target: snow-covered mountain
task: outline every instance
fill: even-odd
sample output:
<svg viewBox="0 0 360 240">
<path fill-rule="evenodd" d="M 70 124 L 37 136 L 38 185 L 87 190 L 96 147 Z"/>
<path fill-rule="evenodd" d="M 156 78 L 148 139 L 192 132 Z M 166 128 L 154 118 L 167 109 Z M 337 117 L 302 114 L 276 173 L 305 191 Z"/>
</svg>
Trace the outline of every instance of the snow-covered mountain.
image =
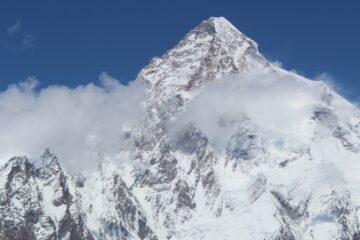
<svg viewBox="0 0 360 240">
<path fill-rule="evenodd" d="M 53 240 L 58 239 L 85 240 L 145 239 L 218 240 L 253 239 L 284 240 L 315 239 L 360 239 L 359 211 L 360 203 L 360 113 L 358 109 L 328 87 L 324 82 L 308 80 L 292 72 L 286 71 L 265 59 L 259 52 L 256 43 L 237 30 L 231 23 L 222 17 L 208 19 L 192 30 L 172 49 L 159 58 L 152 59 L 148 66 L 141 70 L 136 80 L 147 86 L 148 96 L 145 116 L 129 131 L 122 133 L 123 139 L 118 154 L 124 161 L 102 161 L 95 172 L 86 176 L 71 175 L 62 168 L 61 161 L 47 148 L 39 159 L 29 159 L 25 156 L 12 157 L 0 170 L 0 239 Z"/>
</svg>

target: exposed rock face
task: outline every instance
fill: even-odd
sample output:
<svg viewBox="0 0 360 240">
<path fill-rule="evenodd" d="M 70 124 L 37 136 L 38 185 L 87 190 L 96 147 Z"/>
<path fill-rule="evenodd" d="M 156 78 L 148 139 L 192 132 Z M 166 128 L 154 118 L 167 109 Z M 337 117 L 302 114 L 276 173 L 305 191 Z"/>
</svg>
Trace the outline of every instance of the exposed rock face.
<svg viewBox="0 0 360 240">
<path fill-rule="evenodd" d="M 139 204 L 118 174 L 104 176 L 102 170 L 97 171 L 99 175 L 98 182 L 103 188 L 95 194 L 104 194 L 104 201 L 111 207 L 105 215 L 99 210 L 104 206 L 94 206 L 86 188 L 81 194 L 82 185 L 78 186 L 64 173 L 56 157 L 47 149 L 42 156 L 42 164 L 30 164 L 26 157 L 16 157 L 10 160 L 1 170 L 1 177 L 5 180 L 1 186 L 1 215 L 2 219 L 0 223 L 1 229 L 0 239 L 60 239 L 83 240 L 104 239 L 129 239 L 133 233 L 140 239 L 154 240 L 158 239 L 149 227 L 145 214 Z M 88 221 L 95 210 L 98 223 L 98 232 L 91 232 L 87 226 Z"/>
<path fill-rule="evenodd" d="M 1 224 L 0 239 L 85 239 L 90 240 L 94 239 L 84 223 L 81 214 L 78 212 L 68 188 L 67 179 L 59 164 L 57 158 L 51 154 L 47 149 L 42 156 L 43 161 L 40 166 L 35 166 L 29 162 L 26 157 L 14 157 L 2 168 L 0 174 L 2 181 L 0 197 L 1 201 Z"/>
<path fill-rule="evenodd" d="M 145 117 L 127 135 L 127 149 L 118 152 L 126 158 L 128 151 L 136 158 L 133 163 L 101 162 L 96 172 L 87 176 L 71 176 L 63 170 L 56 156 L 46 149 L 40 159 L 29 159 L 25 157 L 13 157 L 0 170 L 0 239 L 9 240 L 119 240 L 138 239 L 143 240 L 178 239 L 220 239 L 224 240 L 247 239 L 289 240 L 312 239 L 360 239 L 359 210 L 359 183 L 360 115 L 358 109 L 336 94 L 323 84 L 319 83 L 320 100 L 314 104 L 310 116 L 299 129 L 308 131 L 305 139 L 298 139 L 294 147 L 288 147 L 285 137 L 280 141 L 275 141 L 247 116 L 230 120 L 233 129 L 223 151 L 219 151 L 211 143 L 209 136 L 195 123 L 186 124 L 181 130 L 174 133 L 168 126 L 209 83 L 221 81 L 224 75 L 239 73 L 254 73 L 259 74 L 274 73 L 278 76 L 290 76 L 301 84 L 317 84 L 271 64 L 258 51 L 256 43 L 240 32 L 224 18 L 210 18 L 188 33 L 179 44 L 159 58 L 155 58 L 139 73 L 137 80 L 147 85 L 149 96 Z"/>
</svg>

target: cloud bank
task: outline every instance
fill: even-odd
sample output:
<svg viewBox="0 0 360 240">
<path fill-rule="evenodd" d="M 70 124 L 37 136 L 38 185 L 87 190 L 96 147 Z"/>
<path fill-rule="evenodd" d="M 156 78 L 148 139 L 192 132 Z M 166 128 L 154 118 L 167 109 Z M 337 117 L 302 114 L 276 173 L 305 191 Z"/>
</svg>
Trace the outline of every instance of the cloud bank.
<svg viewBox="0 0 360 240">
<path fill-rule="evenodd" d="M 190 102 L 185 111 L 179 114 L 178 119 L 168 124 L 172 136 L 177 137 L 189 123 L 195 124 L 203 131 L 210 141 L 210 142 L 220 153 L 224 152 L 231 136 L 238 130 L 240 123 L 244 128 L 244 121 L 253 125 L 246 127 L 256 128 L 263 138 L 274 144 L 279 145 L 292 144 L 297 145 L 299 140 L 304 141 L 309 138 L 308 133 L 309 121 L 311 118 L 315 107 L 322 102 L 324 82 L 306 80 L 293 74 L 288 74 L 268 73 L 270 74 L 250 75 L 235 75 L 229 76 L 216 83 L 210 85 Z"/>
<path fill-rule="evenodd" d="M 61 86 L 50 86 L 39 90 L 37 81 L 34 77 L 10 86 L 0 94 L 0 161 L 4 162 L 14 155 L 26 155 L 35 159 L 39 157 L 44 149 L 48 148 L 57 155 L 67 169 L 88 170 L 96 166 L 99 160 L 128 161 L 120 152 L 128 147 L 123 136 L 143 118 L 146 99 L 146 88 L 139 82 L 133 81 L 126 86 L 104 72 L 100 77 L 100 85 L 89 84 L 72 88 Z M 306 80 L 294 74 L 270 73 L 257 75 L 231 75 L 207 86 L 187 104 L 186 108 L 167 123 L 169 134 L 175 142 L 189 124 L 196 124 L 208 138 L 212 146 L 220 153 L 224 153 L 232 135 L 245 126 L 255 131 L 263 139 L 273 146 L 289 148 L 299 146 L 311 138 L 312 131 L 309 127 L 309 121 L 313 115 L 314 108 L 326 103 L 324 97 L 326 84 L 321 81 Z"/>
<path fill-rule="evenodd" d="M 39 157 L 43 150 L 47 147 L 61 159 L 67 169 L 95 167 L 96 163 L 104 154 L 116 158 L 122 134 L 140 120 L 143 115 L 145 94 L 145 90 L 141 84 L 135 81 L 126 86 L 104 72 L 100 77 L 101 84 L 97 86 L 92 83 L 74 88 L 70 88 L 63 86 L 51 86 L 41 89 L 37 89 L 38 83 L 34 77 L 20 83 L 8 86 L 7 90 L 0 92 L 0 159 L 2 163 L 15 155 L 26 155 L 35 159 Z"/>
</svg>

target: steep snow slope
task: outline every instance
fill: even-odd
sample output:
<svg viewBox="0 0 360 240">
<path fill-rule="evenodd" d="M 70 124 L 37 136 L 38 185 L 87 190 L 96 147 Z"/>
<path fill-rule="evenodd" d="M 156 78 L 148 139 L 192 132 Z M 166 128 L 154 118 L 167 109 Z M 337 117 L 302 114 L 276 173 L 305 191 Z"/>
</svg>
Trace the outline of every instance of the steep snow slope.
<svg viewBox="0 0 360 240">
<path fill-rule="evenodd" d="M 145 116 L 132 130 L 123 134 L 125 139 L 119 149 L 119 156 L 130 161 L 117 162 L 103 161 L 93 174 L 85 177 L 68 175 L 61 167 L 56 157 L 46 149 L 40 160 L 30 161 L 25 157 L 15 157 L 2 167 L 0 173 L 0 239 L 7 239 L 197 239 L 285 239 L 360 239 L 359 219 L 360 179 L 357 174 L 360 169 L 360 115 L 358 109 L 333 91 L 324 82 L 314 82 L 280 68 L 267 61 L 258 51 L 256 43 L 241 33 L 224 18 L 210 18 L 188 33 L 179 44 L 159 58 L 155 58 L 139 74 L 137 80 L 147 85 L 149 97 Z"/>
</svg>

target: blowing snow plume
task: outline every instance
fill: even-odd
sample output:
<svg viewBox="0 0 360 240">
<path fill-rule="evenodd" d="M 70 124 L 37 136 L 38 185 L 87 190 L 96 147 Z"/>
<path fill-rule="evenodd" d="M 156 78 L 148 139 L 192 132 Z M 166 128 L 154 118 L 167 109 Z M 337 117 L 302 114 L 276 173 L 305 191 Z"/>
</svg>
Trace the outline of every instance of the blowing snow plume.
<svg viewBox="0 0 360 240">
<path fill-rule="evenodd" d="M 30 157 L 37 158 L 45 148 L 50 148 L 68 169 L 79 169 L 93 167 L 97 160 L 102 157 L 114 158 L 118 150 L 123 132 L 132 128 L 133 125 L 139 121 L 143 114 L 145 91 L 142 85 L 136 81 L 132 81 L 126 86 L 103 72 L 100 76 L 100 85 L 89 84 L 72 88 L 61 86 L 50 86 L 37 90 L 37 79 L 31 78 L 17 84 L 11 85 L 4 91 L 0 93 L 0 157 L 3 162 L 16 155 L 26 155 Z"/>
</svg>

